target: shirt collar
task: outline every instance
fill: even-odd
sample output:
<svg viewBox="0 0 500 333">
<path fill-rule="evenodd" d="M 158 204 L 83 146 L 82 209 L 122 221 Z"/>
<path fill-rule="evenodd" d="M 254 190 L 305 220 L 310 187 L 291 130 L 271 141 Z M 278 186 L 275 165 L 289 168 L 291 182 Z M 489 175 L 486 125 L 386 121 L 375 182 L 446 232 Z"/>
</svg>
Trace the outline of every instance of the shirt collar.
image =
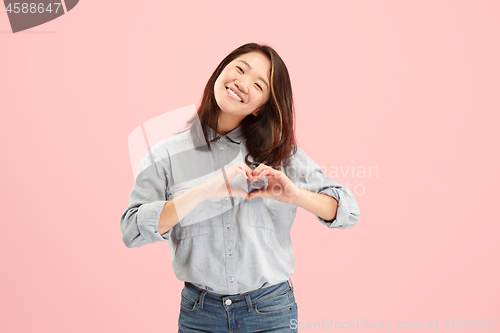
<svg viewBox="0 0 500 333">
<path fill-rule="evenodd" d="M 230 132 L 225 135 L 232 141 L 239 144 L 242 140 L 244 138 L 243 135 L 241 123 L 237 127 Z M 212 138 L 210 141 L 218 140 L 221 136 L 210 127 L 208 125 L 208 136 Z"/>
</svg>

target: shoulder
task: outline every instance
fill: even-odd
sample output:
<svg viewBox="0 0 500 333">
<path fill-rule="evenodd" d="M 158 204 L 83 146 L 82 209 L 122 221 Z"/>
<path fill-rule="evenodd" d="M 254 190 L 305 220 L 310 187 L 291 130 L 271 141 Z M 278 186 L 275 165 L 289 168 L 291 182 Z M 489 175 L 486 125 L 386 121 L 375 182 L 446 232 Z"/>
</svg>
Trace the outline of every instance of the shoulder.
<svg viewBox="0 0 500 333">
<path fill-rule="evenodd" d="M 289 160 L 289 164 L 295 164 L 304 162 L 305 160 L 309 158 L 309 156 L 300 148 L 296 146 L 292 146 L 291 148 Z"/>
<path fill-rule="evenodd" d="M 302 172 L 315 170 L 319 168 L 316 162 L 308 155 L 306 153 L 303 149 L 294 146 L 294 153 L 289 159 L 288 165 L 285 167 L 286 173 L 292 172 Z"/>
<path fill-rule="evenodd" d="M 151 152 L 155 154 L 164 155 L 174 154 L 178 152 L 183 150 L 192 148 L 193 146 L 189 129 L 184 131 L 171 137 L 165 139 L 161 141 L 156 144 L 151 148 Z"/>
<path fill-rule="evenodd" d="M 147 147 L 147 151 L 145 153 L 143 152 L 142 158 L 139 167 L 139 171 L 147 168 L 151 166 L 152 164 L 165 166 L 165 164 L 169 164 L 172 156 L 180 152 L 188 150 L 193 147 L 189 129 L 180 133 L 170 137 L 162 140 L 151 147 L 152 148 Z"/>
</svg>

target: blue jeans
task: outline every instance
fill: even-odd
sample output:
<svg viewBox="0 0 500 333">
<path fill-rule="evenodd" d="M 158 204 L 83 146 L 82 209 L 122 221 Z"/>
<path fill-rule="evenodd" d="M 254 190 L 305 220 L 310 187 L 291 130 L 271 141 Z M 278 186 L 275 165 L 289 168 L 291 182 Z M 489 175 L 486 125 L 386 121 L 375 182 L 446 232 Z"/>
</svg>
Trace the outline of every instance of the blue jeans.
<svg viewBox="0 0 500 333">
<path fill-rule="evenodd" d="M 181 293 L 180 315 L 178 323 L 179 333 L 196 332 L 225 333 L 248 333 L 257 332 L 262 333 L 266 332 L 283 333 L 297 332 L 294 324 L 298 321 L 298 311 L 293 292 L 293 286 L 289 280 L 272 286 L 238 295 L 231 295 L 227 296 L 210 293 L 191 284 L 187 281 Z"/>
</svg>

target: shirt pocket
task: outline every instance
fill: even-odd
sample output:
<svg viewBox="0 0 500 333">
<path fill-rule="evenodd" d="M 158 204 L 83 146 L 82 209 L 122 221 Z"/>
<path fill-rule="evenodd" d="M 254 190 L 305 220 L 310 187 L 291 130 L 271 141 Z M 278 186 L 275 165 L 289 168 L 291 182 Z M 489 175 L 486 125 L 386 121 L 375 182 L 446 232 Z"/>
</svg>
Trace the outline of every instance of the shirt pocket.
<svg viewBox="0 0 500 333">
<path fill-rule="evenodd" d="M 276 210 L 274 206 L 273 199 L 260 197 L 253 199 L 248 202 L 249 217 L 249 225 L 253 227 L 262 228 L 264 229 L 275 230 L 274 220 L 279 217 L 276 217 Z"/>
<path fill-rule="evenodd" d="M 252 217 L 249 220 L 249 225 L 255 227 L 272 230 L 277 232 L 290 231 L 292 225 L 295 218 L 297 206 L 288 203 L 284 203 L 270 198 L 256 198 L 251 201 L 263 200 L 259 203 L 257 201 L 255 206 L 249 207 L 250 211 L 249 215 Z"/>
<path fill-rule="evenodd" d="M 198 210 L 200 205 L 198 205 L 176 225 L 174 230 L 176 239 L 180 241 L 183 240 L 188 239 L 199 236 L 206 235 L 209 233 L 209 226 L 204 222 L 202 222 L 203 217 L 200 217 Z M 171 189 L 171 200 L 181 195 L 191 189 L 194 186 L 183 186 Z"/>
<path fill-rule="evenodd" d="M 178 240 L 182 240 L 195 237 L 198 236 L 207 235 L 209 232 L 209 227 L 207 226 L 189 225 L 189 226 L 177 228 L 176 233 L 177 238 Z"/>
<path fill-rule="evenodd" d="M 220 221 L 221 207 L 221 199 L 207 199 L 200 203 L 182 219 L 178 223 L 180 227 L 184 228 L 189 227 L 196 230 L 196 226 L 215 226 L 219 224 L 217 219 L 218 215 Z M 169 188 L 170 195 L 168 200 L 173 200 L 191 189 L 199 183 L 195 181 L 191 181 L 173 186 Z"/>
</svg>

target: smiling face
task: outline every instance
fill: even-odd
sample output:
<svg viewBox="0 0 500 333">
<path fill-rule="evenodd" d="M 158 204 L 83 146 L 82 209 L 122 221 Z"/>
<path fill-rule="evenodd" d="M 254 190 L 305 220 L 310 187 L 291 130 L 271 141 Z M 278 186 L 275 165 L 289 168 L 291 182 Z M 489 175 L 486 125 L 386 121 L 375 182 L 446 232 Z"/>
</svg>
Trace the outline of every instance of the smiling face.
<svg viewBox="0 0 500 333">
<path fill-rule="evenodd" d="M 271 61 L 262 53 L 253 51 L 242 55 L 230 62 L 223 70 L 217 79 L 214 86 L 214 92 L 216 101 L 221 111 L 220 117 L 231 119 L 231 122 L 239 124 L 247 115 L 252 114 L 257 115 L 256 111 L 268 101 L 270 94 L 270 78 Z"/>
</svg>

